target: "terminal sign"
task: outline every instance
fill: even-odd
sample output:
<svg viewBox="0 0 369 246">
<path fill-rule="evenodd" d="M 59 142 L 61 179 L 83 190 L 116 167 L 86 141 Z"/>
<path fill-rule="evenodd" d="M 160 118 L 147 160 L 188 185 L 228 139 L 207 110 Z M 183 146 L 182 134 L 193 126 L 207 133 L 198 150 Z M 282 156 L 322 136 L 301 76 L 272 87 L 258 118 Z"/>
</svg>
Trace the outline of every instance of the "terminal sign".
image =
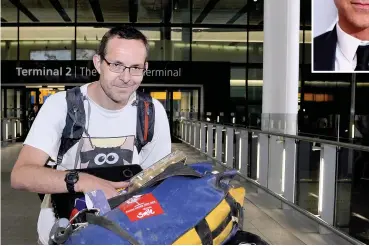
<svg viewBox="0 0 369 246">
<path fill-rule="evenodd" d="M 41 77 L 50 76 L 59 76 L 57 77 L 64 76 L 70 77 L 72 76 L 77 77 L 78 75 L 83 76 L 98 76 L 98 72 L 95 68 L 91 69 L 87 67 L 80 67 L 76 66 L 72 67 L 66 66 L 68 67 L 50 68 L 43 67 L 41 68 L 30 68 L 16 67 L 17 74 L 18 78 L 22 76 L 25 77 L 33 76 L 31 77 L 43 76 Z M 176 69 L 154 69 L 145 71 L 144 76 L 166 77 L 180 77 L 182 73 L 182 68 Z"/>
<path fill-rule="evenodd" d="M 50 68 L 43 67 L 41 68 L 30 68 L 16 67 L 17 72 L 17 76 L 26 76 L 26 77 L 30 76 L 34 77 L 41 76 L 43 77 L 48 76 L 65 76 L 69 77 L 72 76 L 77 77 L 77 75 L 86 76 L 97 76 L 98 74 L 97 70 L 96 69 L 92 69 L 85 67 L 81 67 L 73 66 L 75 67 L 70 67 L 66 66 L 68 67 Z"/>
<path fill-rule="evenodd" d="M 99 78 L 99 74 L 92 61 L 41 61 L 32 60 L 28 61 L 2 61 L 2 69 L 7 73 L 2 73 L 2 82 L 7 84 L 22 83 L 86 83 L 100 79 Z M 192 82 L 191 74 L 199 74 L 199 71 L 206 71 L 205 67 L 198 64 L 193 64 L 185 62 L 171 62 L 149 61 L 148 68 L 144 73 L 143 79 L 143 83 L 157 83 L 180 84 Z"/>
</svg>

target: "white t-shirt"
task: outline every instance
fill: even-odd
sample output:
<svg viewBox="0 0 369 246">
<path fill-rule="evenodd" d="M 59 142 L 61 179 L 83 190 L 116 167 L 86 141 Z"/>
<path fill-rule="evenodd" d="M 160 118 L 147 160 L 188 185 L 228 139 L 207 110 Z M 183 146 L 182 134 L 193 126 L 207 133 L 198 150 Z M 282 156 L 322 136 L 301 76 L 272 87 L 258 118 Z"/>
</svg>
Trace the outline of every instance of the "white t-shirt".
<svg viewBox="0 0 369 246">
<path fill-rule="evenodd" d="M 168 118 L 164 108 L 160 102 L 153 98 L 155 110 L 155 123 L 153 140 L 142 148 L 139 155 L 134 143 L 136 133 L 137 107 L 131 105 L 135 99 L 135 92 L 131 97 L 127 105 L 122 110 L 108 110 L 103 108 L 90 99 L 87 95 L 87 88 L 88 84 L 81 86 L 81 93 L 87 96 L 87 100 L 84 100 L 86 119 L 86 128 L 88 135 L 84 134 L 79 143 L 76 144 L 64 155 L 62 163 L 56 168 L 60 170 L 84 168 L 98 166 L 137 164 L 141 165 L 143 169 L 147 168 L 170 153 L 171 151 L 171 142 Z M 49 97 L 41 108 L 24 143 L 39 149 L 47 153 L 52 160 L 49 164 L 54 165 L 56 160 L 60 144 L 60 140 L 65 123 L 67 109 L 66 96 L 66 92 L 64 91 L 55 94 Z M 50 230 L 55 222 L 55 218 L 50 201 L 50 196 L 46 195 L 42 203 L 37 227 L 39 235 L 39 239 L 42 244 L 48 244 Z"/>
</svg>

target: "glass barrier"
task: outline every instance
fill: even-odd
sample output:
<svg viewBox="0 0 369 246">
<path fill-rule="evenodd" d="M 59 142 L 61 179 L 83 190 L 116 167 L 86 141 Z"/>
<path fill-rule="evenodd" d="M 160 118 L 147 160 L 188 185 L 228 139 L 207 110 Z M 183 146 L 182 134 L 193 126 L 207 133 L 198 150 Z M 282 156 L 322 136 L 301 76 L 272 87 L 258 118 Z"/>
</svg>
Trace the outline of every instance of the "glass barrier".
<svg viewBox="0 0 369 246">
<path fill-rule="evenodd" d="M 252 132 L 249 135 L 249 147 L 250 159 L 250 163 L 248 171 L 248 177 L 254 180 L 258 180 L 257 169 L 258 163 L 257 165 L 258 160 L 259 146 L 259 135 Z"/>
<path fill-rule="evenodd" d="M 2 119 L 1 120 L 1 141 L 5 142 L 9 142 L 16 141 L 27 134 L 26 133 L 27 128 L 25 125 L 25 121 L 19 118 L 4 118 Z"/>
<path fill-rule="evenodd" d="M 366 244 L 369 244 L 369 165 L 369 152 L 344 148 L 339 148 L 338 154 L 336 184 L 335 215 L 335 226 L 355 238 Z"/>
<path fill-rule="evenodd" d="M 319 183 L 320 161 L 321 149 L 320 145 L 309 142 L 303 141 L 299 141 L 297 145 L 297 161 L 296 184 L 296 204 L 308 211 L 316 215 L 320 214 L 318 211 L 319 195 Z"/>
<path fill-rule="evenodd" d="M 197 113 L 193 114 L 187 113 L 182 115 L 182 119 L 189 120 L 200 120 L 206 122 L 233 126 L 246 127 L 249 129 L 260 130 L 273 132 L 281 132 L 286 134 L 290 134 L 298 136 L 322 139 L 325 140 L 336 141 L 344 143 L 352 143 L 369 146 L 369 138 L 368 134 L 369 130 L 369 115 L 356 115 L 354 125 L 349 126 L 349 120 L 340 115 L 330 115 L 314 116 L 301 112 L 296 116 L 279 116 L 275 119 L 269 115 L 262 116 L 261 113 L 251 112 L 247 117 L 233 113 L 206 112 L 200 115 L 199 119 Z M 296 129 L 296 131 L 291 131 L 291 129 Z"/>
<path fill-rule="evenodd" d="M 292 137 L 288 135 L 269 134 L 261 131 L 206 122 L 181 120 L 177 122 L 176 136 L 183 141 L 193 146 L 228 168 L 237 169 L 243 177 L 265 188 L 276 196 L 290 204 L 294 204 L 307 215 L 314 219 L 318 218 L 336 229 L 336 233 L 343 233 L 364 243 L 369 244 L 369 148 L 352 145 L 349 147 L 363 150 L 355 150 L 348 147 L 337 147 L 347 145 L 317 139 L 301 137 Z"/>
</svg>

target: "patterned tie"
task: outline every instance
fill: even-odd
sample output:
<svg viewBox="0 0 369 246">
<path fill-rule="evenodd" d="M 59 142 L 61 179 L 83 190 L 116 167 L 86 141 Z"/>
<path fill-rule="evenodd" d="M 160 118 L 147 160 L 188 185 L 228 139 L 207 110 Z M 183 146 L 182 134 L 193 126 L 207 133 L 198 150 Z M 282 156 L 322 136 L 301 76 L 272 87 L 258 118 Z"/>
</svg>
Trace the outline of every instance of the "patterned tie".
<svg viewBox="0 0 369 246">
<path fill-rule="evenodd" d="M 365 45 L 367 46 L 359 46 L 356 53 L 357 55 L 357 65 L 355 69 L 355 71 L 369 71 L 369 45 Z"/>
</svg>

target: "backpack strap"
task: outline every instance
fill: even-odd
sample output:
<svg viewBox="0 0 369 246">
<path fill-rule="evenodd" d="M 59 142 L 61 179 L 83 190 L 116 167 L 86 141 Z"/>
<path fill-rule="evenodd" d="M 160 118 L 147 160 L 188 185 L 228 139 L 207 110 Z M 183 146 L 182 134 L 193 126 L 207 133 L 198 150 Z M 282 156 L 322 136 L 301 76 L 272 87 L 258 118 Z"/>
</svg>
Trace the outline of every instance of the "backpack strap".
<svg viewBox="0 0 369 246">
<path fill-rule="evenodd" d="M 136 91 L 136 101 L 135 103 L 137 107 L 137 115 L 136 134 L 135 145 L 137 150 L 139 154 L 141 150 L 147 143 L 151 142 L 154 134 L 155 118 L 155 110 L 153 102 L 152 97 L 143 93 Z"/>
<path fill-rule="evenodd" d="M 78 86 L 71 89 L 67 90 L 66 95 L 67 106 L 66 123 L 62 133 L 61 142 L 59 150 L 55 167 L 60 164 L 61 164 L 63 157 L 69 149 L 75 145 L 80 139 L 85 129 L 85 125 L 86 119 L 82 92 Z"/>
</svg>

